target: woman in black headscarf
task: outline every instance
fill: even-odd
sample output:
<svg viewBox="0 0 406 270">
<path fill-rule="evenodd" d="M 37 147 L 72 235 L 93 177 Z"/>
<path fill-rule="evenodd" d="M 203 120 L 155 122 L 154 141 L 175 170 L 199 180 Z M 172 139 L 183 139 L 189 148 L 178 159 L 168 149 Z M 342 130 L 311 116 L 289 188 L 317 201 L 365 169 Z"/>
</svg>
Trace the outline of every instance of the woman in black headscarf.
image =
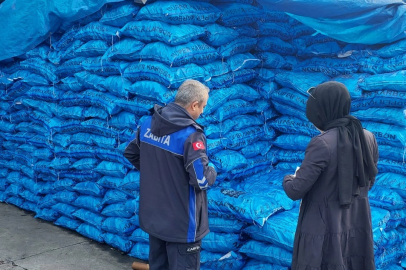
<svg viewBox="0 0 406 270">
<path fill-rule="evenodd" d="M 370 207 L 368 197 L 368 191 L 374 183 L 377 172 L 378 149 L 375 137 L 372 133 L 364 129 L 358 119 L 350 115 L 351 98 L 347 89 L 343 84 L 336 82 L 327 82 L 310 89 L 306 109 L 307 118 L 323 133 L 312 139 L 306 150 L 305 157 L 299 169 L 295 175 L 286 175 L 282 184 L 286 193 L 293 200 L 302 200 L 294 244 L 292 270 L 375 270 Z"/>
</svg>

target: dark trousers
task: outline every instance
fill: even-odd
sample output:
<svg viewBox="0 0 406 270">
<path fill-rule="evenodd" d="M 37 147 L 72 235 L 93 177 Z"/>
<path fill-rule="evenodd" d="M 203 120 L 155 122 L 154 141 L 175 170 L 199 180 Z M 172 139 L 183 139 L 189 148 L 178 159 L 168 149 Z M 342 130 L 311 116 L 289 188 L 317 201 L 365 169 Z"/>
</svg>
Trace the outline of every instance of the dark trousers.
<svg viewBox="0 0 406 270">
<path fill-rule="evenodd" d="M 149 257 L 149 270 L 200 270 L 200 260 L 201 240 L 193 243 L 179 243 L 167 242 L 150 235 L 149 236 L 149 244 L 150 248 Z"/>
</svg>

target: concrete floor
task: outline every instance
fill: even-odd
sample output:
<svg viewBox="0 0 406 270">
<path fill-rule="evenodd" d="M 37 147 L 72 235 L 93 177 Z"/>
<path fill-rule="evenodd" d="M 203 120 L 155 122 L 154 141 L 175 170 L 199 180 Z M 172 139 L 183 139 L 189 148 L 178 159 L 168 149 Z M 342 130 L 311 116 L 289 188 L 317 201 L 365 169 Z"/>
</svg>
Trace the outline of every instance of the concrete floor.
<svg viewBox="0 0 406 270">
<path fill-rule="evenodd" d="M 14 206 L 3 203 L 0 203 L 0 270 L 85 270 L 89 269 L 110 270 L 122 269 L 131 270 L 131 264 L 135 259 L 114 249 L 107 245 L 100 244 L 82 236 L 74 231 L 69 230 L 52 224 L 43 220 L 34 218 L 34 213 L 25 211 Z"/>
</svg>

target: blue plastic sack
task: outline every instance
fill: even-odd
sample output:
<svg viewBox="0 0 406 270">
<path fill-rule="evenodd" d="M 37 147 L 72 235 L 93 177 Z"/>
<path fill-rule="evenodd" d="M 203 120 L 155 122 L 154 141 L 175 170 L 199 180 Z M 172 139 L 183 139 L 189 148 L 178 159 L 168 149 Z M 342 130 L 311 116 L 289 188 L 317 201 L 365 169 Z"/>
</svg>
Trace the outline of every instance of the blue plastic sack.
<svg viewBox="0 0 406 270">
<path fill-rule="evenodd" d="M 138 40 L 148 43 L 154 41 L 160 41 L 164 42 L 169 45 L 178 45 L 190 42 L 190 41 L 195 40 L 205 35 L 206 33 L 204 28 L 199 26 L 183 24 L 179 25 L 171 25 L 164 22 L 156 21 L 132 21 L 128 23 L 121 29 L 119 31 L 120 36 L 122 35 L 132 37 Z"/>
<path fill-rule="evenodd" d="M 105 196 L 104 195 L 106 191 L 104 188 L 96 183 L 87 181 L 88 182 L 83 182 L 76 184 L 73 188 L 73 190 L 81 194 L 94 196 L 99 197 Z"/>
<path fill-rule="evenodd" d="M 376 185 L 383 186 L 387 188 L 389 188 L 395 191 L 404 199 L 406 198 L 406 176 L 404 175 L 394 173 L 390 172 L 385 172 L 387 173 L 379 173 L 376 177 Z"/>
<path fill-rule="evenodd" d="M 259 126 L 256 127 L 252 127 L 227 133 L 223 136 L 224 140 L 222 140 L 223 145 L 226 149 L 237 150 L 238 150 L 251 144 L 259 140 L 260 140 L 260 138 L 264 136 L 264 128 Z"/>
<path fill-rule="evenodd" d="M 51 63 L 45 61 L 40 58 L 30 58 L 21 62 L 20 63 L 20 68 L 25 69 L 42 76 L 46 78 L 47 80 L 55 83 L 59 81 L 59 79 L 57 75 L 55 75 L 56 67 Z"/>
<path fill-rule="evenodd" d="M 400 108 L 404 108 L 406 105 L 406 92 L 401 92 L 390 90 L 381 90 L 375 91 L 364 92 L 361 98 L 356 99 L 352 101 L 351 106 L 351 110 L 355 111 L 358 110 L 367 109 L 373 107 L 387 108 L 389 107 Z"/>
<path fill-rule="evenodd" d="M 5 195 L 9 196 L 13 196 L 18 197 L 20 193 L 21 193 L 25 190 L 24 189 L 23 187 L 16 184 L 10 184 L 4 192 Z"/>
<path fill-rule="evenodd" d="M 249 257 L 252 258 L 273 264 L 282 265 L 290 268 L 292 260 L 292 254 L 284 249 L 264 243 L 253 240 L 250 240 L 245 244 L 241 247 L 240 252 L 245 254 Z"/>
<path fill-rule="evenodd" d="M 154 100 L 159 102 L 163 104 L 166 104 L 171 102 L 174 101 L 176 95 L 176 91 L 169 89 L 163 85 L 159 83 L 151 81 L 137 81 L 128 88 L 129 92 L 134 94 L 142 98 L 147 99 Z"/>
<path fill-rule="evenodd" d="M 73 216 L 78 219 L 82 221 L 86 222 L 95 227 L 101 229 L 102 224 L 105 219 L 106 218 L 102 216 L 94 213 L 90 211 L 84 209 L 80 209 L 73 213 L 72 214 Z"/>
<path fill-rule="evenodd" d="M 27 201 L 34 203 L 37 205 L 42 199 L 42 197 L 41 196 L 37 196 L 32 193 L 28 190 L 24 190 L 20 195 L 20 197 Z M 1 191 L 1 186 L 0 189 Z"/>
<path fill-rule="evenodd" d="M 114 138 L 110 138 L 99 135 L 86 133 L 77 133 L 72 135 L 71 139 L 71 143 L 74 144 L 85 144 L 97 146 L 105 148 L 109 148 L 113 147 L 116 143 L 116 142 Z"/>
<path fill-rule="evenodd" d="M 306 106 L 308 98 L 308 96 L 306 96 L 292 89 L 288 88 L 281 88 L 283 89 L 274 90 L 271 94 L 271 96 L 272 100 L 285 105 L 290 106 L 303 111 L 306 111 Z"/>
<path fill-rule="evenodd" d="M 216 50 L 212 47 L 199 40 L 195 40 L 185 44 L 174 46 L 168 45 L 162 42 L 149 43 L 143 48 L 139 54 L 139 58 L 143 60 L 158 61 L 163 63 L 171 67 L 177 67 L 192 63 L 196 64 L 201 65 L 207 64 L 217 59 L 219 56 Z"/>
<path fill-rule="evenodd" d="M 238 233 L 241 231 L 245 224 L 242 222 L 238 220 L 232 219 L 228 219 L 216 217 L 209 217 L 209 227 L 211 232 L 226 233 Z"/>
<path fill-rule="evenodd" d="M 138 116 L 140 116 L 148 114 L 148 111 L 154 107 L 155 103 L 153 100 L 137 98 L 132 98 L 134 99 L 122 99 L 118 100 L 117 104 L 120 108 L 124 110 L 135 114 Z M 132 125 L 131 128 L 133 127 Z"/>
<path fill-rule="evenodd" d="M 303 160 L 305 156 L 305 152 L 303 151 L 286 150 L 282 149 L 278 149 L 274 148 L 275 152 L 272 153 L 274 160 L 273 158 L 273 162 L 299 162 L 303 161 Z"/>
<path fill-rule="evenodd" d="M 98 90 L 102 92 L 105 92 L 105 90 L 102 85 L 102 84 L 104 81 L 104 77 L 93 74 L 87 71 L 81 71 L 83 72 L 79 72 L 74 75 L 75 77 L 82 86 L 86 88 Z"/>
<path fill-rule="evenodd" d="M 232 130 L 234 123 L 234 121 L 230 119 L 228 119 L 224 121 L 224 122 L 216 124 L 211 124 L 206 127 L 205 128 L 205 133 L 207 138 L 217 138 L 222 137 L 222 135 L 227 133 L 231 130 Z"/>
<path fill-rule="evenodd" d="M 206 32 L 206 36 L 202 37 L 203 42 L 204 41 L 211 46 L 218 47 L 225 44 L 226 43 L 230 42 L 239 36 L 239 32 L 231 28 L 226 27 L 216 24 L 210 24 L 205 27 Z"/>
<path fill-rule="evenodd" d="M 62 51 L 50 51 L 49 55 L 48 56 L 48 60 L 52 63 L 56 65 L 58 65 L 62 63 L 67 60 L 73 59 L 73 58 L 77 57 L 75 51 L 82 46 L 85 42 L 80 40 L 75 40 L 65 49 Z"/>
<path fill-rule="evenodd" d="M 116 248 L 122 251 L 127 253 L 130 252 L 131 248 L 133 247 L 134 243 L 129 240 L 114 234 L 109 233 L 105 233 L 105 234 L 103 237 L 104 241 L 111 246 Z"/>
<path fill-rule="evenodd" d="M 69 218 L 74 219 L 76 218 L 72 215 L 77 209 L 77 208 L 67 204 L 62 203 L 58 203 L 54 205 L 53 204 L 52 209 Z"/>
<path fill-rule="evenodd" d="M 128 66 L 124 71 L 123 76 L 133 82 L 143 80 L 147 80 L 159 82 L 165 85 L 165 86 L 177 88 L 187 79 L 193 79 L 201 81 L 205 78 L 206 73 L 204 69 L 194 64 L 190 64 L 180 67 L 175 67 L 171 68 L 163 64 L 158 62 L 149 61 L 145 61 L 140 63 L 133 63 Z"/>
<path fill-rule="evenodd" d="M 80 57 L 91 57 L 100 56 L 104 54 L 109 47 L 109 46 L 106 41 L 98 40 L 90 40 L 77 49 L 75 50 L 75 54 Z"/>
<path fill-rule="evenodd" d="M 63 216 L 59 217 L 54 223 L 55 225 L 59 226 L 73 230 L 76 230 L 82 223 L 80 221 Z"/>
<path fill-rule="evenodd" d="M 296 229 L 298 218 L 298 211 L 292 210 L 279 213 L 270 217 L 262 228 L 254 225 L 249 226 L 248 228 L 244 229 L 244 233 L 248 234 L 252 238 L 259 241 L 263 242 L 267 242 L 276 246 L 278 246 L 288 251 L 293 252 L 293 246 Z"/>
<path fill-rule="evenodd" d="M 309 122 L 308 121 L 305 111 L 298 109 L 294 107 L 283 104 L 276 101 L 273 101 L 274 108 L 275 108 L 277 112 L 278 112 L 282 115 L 287 116 L 292 116 L 301 119 L 301 121 L 305 122 Z"/>
<path fill-rule="evenodd" d="M 210 232 L 209 234 L 205 236 L 202 240 L 202 249 L 212 252 L 226 253 L 230 251 L 234 251 L 237 250 L 240 242 L 239 238 L 240 238 L 239 234 L 227 233 Z"/>
<path fill-rule="evenodd" d="M 57 68 L 55 72 L 59 77 L 63 78 L 76 73 L 79 72 L 83 71 L 84 69 L 81 63 L 87 59 L 84 57 L 78 57 L 73 59 L 72 59 L 65 62 L 59 66 Z"/>
<path fill-rule="evenodd" d="M 133 233 L 128 237 L 128 239 L 134 242 L 149 243 L 149 234 L 145 232 L 140 228 L 136 228 Z"/>
<path fill-rule="evenodd" d="M 131 87 L 131 82 L 121 76 L 110 76 L 101 81 L 100 86 L 102 87 L 113 95 L 114 95 L 127 98 L 129 95 L 129 90 Z"/>
<path fill-rule="evenodd" d="M 377 122 L 399 126 L 406 126 L 406 115 L 403 108 L 371 108 L 363 110 L 359 110 L 352 113 L 352 115 L 356 117 L 361 121 L 370 121 Z M 387 117 L 390 115 L 392 117 Z"/>
<path fill-rule="evenodd" d="M 266 99 L 270 99 L 272 94 L 278 87 L 278 85 L 274 82 L 267 81 L 258 79 L 256 79 L 247 83 L 248 85 L 256 90 L 260 93 L 262 97 Z"/>
<path fill-rule="evenodd" d="M 68 77 L 61 79 L 61 83 L 57 84 L 55 87 L 59 90 L 67 92 L 68 91 L 79 92 L 85 89 L 82 84 L 78 82 L 77 78 L 75 77 L 69 76 L 71 77 Z M 86 58 L 78 58 L 74 61 L 77 61 L 77 66 L 78 64 L 80 68 L 81 66 L 81 62 Z M 83 68 L 82 68 L 77 72 L 83 71 Z M 57 97 L 59 97 L 64 93 L 62 93 Z M 68 68 L 67 65 L 66 68 Z"/>
<path fill-rule="evenodd" d="M 209 81 L 206 82 L 206 84 L 210 89 L 217 88 L 221 88 L 230 87 L 234 84 L 241 84 L 249 81 L 257 77 L 257 75 L 258 75 L 254 69 L 240 69 L 240 70 L 216 77 L 212 77 Z"/>
<path fill-rule="evenodd" d="M 262 156 L 266 155 L 271 148 L 272 146 L 272 142 L 270 141 L 258 141 L 256 142 L 246 146 L 239 151 L 247 158 L 253 158 L 257 156 L 262 155 Z"/>
<path fill-rule="evenodd" d="M 125 168 L 132 169 L 133 167 L 133 165 L 123 156 L 123 152 L 116 149 L 99 149 L 97 153 L 97 157 L 104 160 L 109 161 L 117 162 L 125 165 L 127 167 Z"/>
<path fill-rule="evenodd" d="M 303 94 L 307 95 L 307 91 L 310 87 L 314 87 L 324 82 L 329 80 L 329 77 L 321 73 L 312 73 L 310 77 L 308 73 L 302 72 L 291 72 L 283 71 L 275 74 L 275 81 L 279 84 L 285 87 L 297 90 Z"/>
<path fill-rule="evenodd" d="M 378 144 L 387 145 L 398 147 L 404 147 L 406 144 L 406 138 L 404 133 L 404 129 L 405 128 L 392 125 L 383 124 L 381 123 L 367 122 L 363 122 L 363 127 L 368 130 L 374 134 L 377 140 Z"/>
<path fill-rule="evenodd" d="M 400 209 L 405 207 L 405 203 L 400 195 L 396 193 L 396 192 L 385 187 L 380 186 L 376 186 L 374 185 L 370 191 L 369 194 L 369 200 L 371 205 L 389 210 L 393 210 Z"/>
<path fill-rule="evenodd" d="M 11 80 L 14 82 L 19 81 L 23 83 L 25 83 L 31 86 L 46 86 L 50 85 L 50 82 L 42 76 L 39 75 L 26 70 L 19 70 L 8 76 L 7 80 Z M 9 90 L 9 87 L 5 88 Z M 4 82 L 4 78 L 2 81 Z"/>
<path fill-rule="evenodd" d="M 100 243 L 103 243 L 104 241 L 104 233 L 100 230 L 99 230 L 94 227 L 83 223 L 76 229 L 77 232 L 84 236 L 96 241 Z"/>
<path fill-rule="evenodd" d="M 57 181 L 56 181 L 52 184 L 55 191 L 62 191 L 64 190 L 73 191 L 73 188 L 76 184 L 76 182 L 70 179 L 61 179 Z"/>
<path fill-rule="evenodd" d="M 107 77 L 113 75 L 121 75 L 123 71 L 128 64 L 129 63 L 127 63 L 123 61 L 110 59 L 104 59 L 101 57 L 89 57 L 82 61 L 81 65 L 82 65 L 83 69 L 90 72 L 98 75 Z"/>
<path fill-rule="evenodd" d="M 256 46 L 256 50 L 263 52 L 269 51 L 275 53 L 282 55 L 294 55 L 296 51 L 294 47 L 291 44 L 284 41 L 276 37 L 265 37 L 258 39 Z"/>
<path fill-rule="evenodd" d="M 331 42 L 313 44 L 305 48 L 302 48 L 298 50 L 297 56 L 301 57 L 301 58 L 322 57 L 330 57 L 332 58 L 337 56 L 341 52 L 341 48 L 339 44 L 335 41 L 331 41 Z"/>
<path fill-rule="evenodd" d="M 37 213 L 35 216 L 35 218 L 41 218 L 41 219 L 53 222 L 57 220 L 61 215 L 61 214 L 56 211 L 52 209 L 42 208 L 44 209 L 37 209 Z"/>
<path fill-rule="evenodd" d="M 122 178 L 118 178 L 107 176 L 105 176 L 103 177 L 97 181 L 97 183 L 105 188 L 110 189 L 114 189 L 119 188 L 120 184 L 121 184 Z"/>
<path fill-rule="evenodd" d="M 140 20 L 162 21 L 167 23 L 174 24 L 182 24 L 205 25 L 210 23 L 214 23 L 220 16 L 220 10 L 208 3 L 201 2 L 185 1 L 159 1 L 149 5 L 145 5 L 138 13 L 135 19 L 139 21 Z"/>
<path fill-rule="evenodd" d="M 67 92 L 61 96 L 59 105 L 68 107 L 73 106 L 93 106 L 100 107 L 106 110 L 111 115 L 116 113 L 120 111 L 120 108 L 116 105 L 118 98 L 112 95 L 107 93 L 103 93 L 92 90 L 87 90 L 79 94 L 71 92 Z"/>
<path fill-rule="evenodd" d="M 344 74 L 349 74 L 356 73 L 359 67 L 358 63 L 352 59 L 340 59 L 318 58 L 314 58 L 308 59 L 302 62 L 295 66 L 294 71 L 305 72 L 320 72 L 328 76 L 333 77 Z"/>
<path fill-rule="evenodd" d="M 219 151 L 216 155 L 210 156 L 210 160 L 215 166 L 219 173 L 220 172 L 227 172 L 240 167 L 243 167 L 247 162 L 246 158 L 237 152 L 236 151 L 228 150 Z"/>
<path fill-rule="evenodd" d="M 232 41 L 221 46 L 217 49 L 218 52 L 222 58 L 227 58 L 237 54 L 244 53 L 246 53 L 250 51 L 254 48 L 257 43 L 257 39 L 249 37 L 248 37 L 241 36 L 236 38 Z"/>
<path fill-rule="evenodd" d="M 240 69 L 250 69 L 254 68 L 260 64 L 260 60 L 249 53 L 244 53 L 246 54 L 238 54 L 234 55 L 227 59 L 227 63 L 230 68 L 232 71 L 236 71 Z"/>
<path fill-rule="evenodd" d="M 128 200 L 129 198 L 129 196 L 125 193 L 119 190 L 114 190 L 108 190 L 104 196 L 102 203 L 103 205 L 110 204 L 118 203 L 122 203 Z"/>
<path fill-rule="evenodd" d="M 136 228 L 136 225 L 129 219 L 122 218 L 118 217 L 110 217 L 106 219 L 105 219 L 102 224 L 102 229 L 105 231 L 123 236 L 127 236 L 131 234 Z"/>
<path fill-rule="evenodd" d="M 121 189 L 125 189 L 130 190 L 139 191 L 140 187 L 140 172 L 138 171 L 133 170 L 128 173 L 120 183 L 119 188 Z"/>
<path fill-rule="evenodd" d="M 406 175 L 406 166 L 403 160 L 401 161 L 399 161 L 391 159 L 380 158 L 378 161 L 378 168 L 379 172 L 391 172 L 393 173 Z"/>
<path fill-rule="evenodd" d="M 223 139 L 221 138 L 217 138 L 219 139 L 207 139 L 207 152 L 209 156 L 211 156 L 215 154 L 221 150 L 224 149 L 222 142 Z"/>
<path fill-rule="evenodd" d="M 87 209 L 88 210 L 98 213 L 103 209 L 102 198 L 90 196 L 85 196 L 81 195 L 83 196 L 78 196 L 77 198 L 72 204 L 78 207 Z"/>
<path fill-rule="evenodd" d="M 201 260 L 201 270 L 219 270 L 223 269 L 234 270 L 241 270 L 245 263 L 246 259 L 239 253 L 232 251 L 226 254 L 222 253 L 214 253 L 203 250 L 201 253 L 200 262 Z"/>
<path fill-rule="evenodd" d="M 59 100 L 59 97 L 64 93 L 55 87 L 53 87 L 33 86 L 29 91 L 25 93 L 26 96 L 33 99 L 37 99 L 41 100 L 54 102 Z"/>
<path fill-rule="evenodd" d="M 204 114 L 208 115 L 215 111 L 222 106 L 228 101 L 232 99 L 243 99 L 247 101 L 253 101 L 260 98 L 259 94 L 255 90 L 250 87 L 246 85 L 240 84 L 236 84 L 228 88 L 222 88 L 217 90 L 211 91 L 209 100 L 205 109 Z"/>
<path fill-rule="evenodd" d="M 96 40 L 101 40 L 109 42 L 116 42 L 118 39 L 117 32 L 119 29 L 115 27 L 101 24 L 103 23 L 97 22 L 92 22 L 77 30 L 74 39 L 79 39 L 83 41 Z"/>
<path fill-rule="evenodd" d="M 215 77 L 224 75 L 230 72 L 231 72 L 230 68 L 227 63 L 228 62 L 220 61 L 215 61 L 208 64 L 202 66 L 206 71 L 207 78 L 206 81 L 207 81 Z"/>
<path fill-rule="evenodd" d="M 95 168 L 96 168 L 99 163 L 99 161 L 98 159 L 90 158 L 83 158 L 85 159 L 81 159 L 72 164 L 72 168 L 79 170 L 91 170 Z"/>
<path fill-rule="evenodd" d="M 250 259 L 245 265 L 243 269 L 246 270 L 288 270 L 288 267 L 284 266 L 277 265 L 268 263 L 261 261 L 253 259 Z"/>
<path fill-rule="evenodd" d="M 291 34 L 289 30 L 291 26 L 282 22 L 267 22 L 257 21 L 255 25 L 257 30 L 258 30 L 259 35 L 264 36 L 274 36 L 279 38 L 283 40 L 290 40 L 291 38 Z"/>
<path fill-rule="evenodd" d="M 107 11 L 99 21 L 104 24 L 118 27 L 122 27 L 123 26 L 128 22 L 137 14 L 140 9 L 140 7 L 136 5 L 130 4 L 123 4 L 119 3 L 121 4 Z"/>
<path fill-rule="evenodd" d="M 266 220 L 272 215 L 283 209 L 283 208 L 266 196 L 230 189 L 213 188 L 208 191 L 208 203 L 209 213 L 218 212 L 218 216 L 222 213 L 230 215 L 240 220 L 250 223 L 254 223 L 259 226 L 263 226 Z"/>
<path fill-rule="evenodd" d="M 380 74 L 394 72 L 404 70 L 406 67 L 405 61 L 405 57 L 404 55 L 400 55 L 389 59 L 382 59 L 378 57 L 370 57 L 360 60 L 360 71 L 372 74 Z"/>
<path fill-rule="evenodd" d="M 367 77 L 361 82 L 360 81 L 359 85 L 362 89 L 366 91 L 378 91 L 383 89 L 387 90 L 402 91 L 406 91 L 405 82 L 406 82 L 405 77 L 406 71 L 396 71 L 398 72 L 389 73 L 374 75 Z"/>
<path fill-rule="evenodd" d="M 128 39 L 124 39 L 117 43 L 113 45 L 106 51 L 105 52 L 102 58 L 105 59 L 117 59 L 133 61 L 139 59 L 139 55 L 140 51 L 144 48 L 145 44 L 137 40 L 130 38 L 126 38 Z"/>
<path fill-rule="evenodd" d="M 32 203 L 28 201 L 25 201 L 20 207 L 25 210 L 28 211 L 30 211 L 36 213 L 37 209 L 37 205 L 36 203 Z M 1 196 L 1 191 L 0 194 L 0 202 L 2 201 Z"/>
<path fill-rule="evenodd" d="M 2 178 L 4 179 L 0 179 L 0 191 L 5 191 L 9 184 L 7 183 L 6 179 Z"/>
<path fill-rule="evenodd" d="M 255 106 L 251 103 L 241 99 L 235 99 L 222 104 L 224 105 L 215 111 L 214 115 L 215 119 L 219 122 L 223 122 L 225 120 L 241 114 L 247 114 L 251 113 L 256 112 L 256 110 Z"/>
<path fill-rule="evenodd" d="M 53 198 L 57 201 L 68 204 L 72 204 L 78 197 L 78 195 L 76 192 L 66 191 L 62 191 L 55 193 Z"/>
<path fill-rule="evenodd" d="M 254 6 L 245 4 L 237 3 L 232 3 L 228 4 L 222 4 L 217 6 L 221 9 L 221 16 L 217 23 L 228 27 L 248 25 L 254 23 L 260 19 L 263 15 L 262 10 Z"/>
<path fill-rule="evenodd" d="M 385 46 L 375 51 L 374 54 L 375 54 L 380 57 L 385 58 L 391 58 L 400 55 L 404 55 L 406 52 L 406 42 L 405 40 L 401 40 L 396 42 Z"/>
<path fill-rule="evenodd" d="M 103 161 L 93 170 L 107 176 L 118 177 L 123 177 L 126 175 L 127 171 L 124 165 L 117 163 L 107 161 Z"/>
<path fill-rule="evenodd" d="M 274 129 L 283 133 L 298 134 L 300 134 L 312 137 L 321 133 L 308 121 L 304 121 L 300 119 L 296 118 L 292 116 L 281 116 L 274 120 L 271 124 L 271 125 Z"/>
<path fill-rule="evenodd" d="M 149 255 L 149 244 L 140 242 L 137 243 L 136 242 L 128 255 L 142 260 L 148 261 Z"/>
<path fill-rule="evenodd" d="M 259 52 L 255 54 L 255 58 L 256 57 L 261 60 L 261 67 L 265 68 L 278 69 L 288 69 L 290 66 L 282 56 L 276 53 L 268 52 Z"/>
<path fill-rule="evenodd" d="M 297 150 L 295 151 L 302 150 L 306 150 L 308 144 L 310 143 L 311 137 L 310 137 L 303 135 L 283 134 L 279 136 L 273 141 L 274 145 L 280 148 L 290 150 Z"/>
<path fill-rule="evenodd" d="M 101 213 L 105 216 L 111 217 L 115 217 L 130 218 L 135 215 L 135 214 L 138 210 L 138 202 L 133 200 L 134 201 L 128 201 L 124 203 L 119 203 L 111 204 L 105 207 Z"/>
</svg>

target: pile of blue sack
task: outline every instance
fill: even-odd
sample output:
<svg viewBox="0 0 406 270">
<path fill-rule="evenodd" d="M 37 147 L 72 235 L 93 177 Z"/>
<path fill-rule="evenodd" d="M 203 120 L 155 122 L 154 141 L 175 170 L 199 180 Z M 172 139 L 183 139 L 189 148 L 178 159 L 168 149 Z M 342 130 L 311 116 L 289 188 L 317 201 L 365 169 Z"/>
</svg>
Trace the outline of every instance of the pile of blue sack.
<svg viewBox="0 0 406 270">
<path fill-rule="evenodd" d="M 0 201 L 34 212 L 36 217 L 73 230 L 98 242 L 107 244 L 137 258 L 148 260 L 148 236 L 138 225 L 139 174 L 123 156 L 127 142 L 154 104 L 164 105 L 174 100 L 176 90 L 185 79 L 196 79 L 210 87 L 210 98 L 204 113 L 198 122 L 205 126 L 209 159 L 216 166 L 218 177 L 216 184 L 208 192 L 208 202 L 210 233 L 202 240 L 201 269 L 260 269 L 275 270 L 290 269 L 294 236 L 300 204 L 289 199 L 282 189 L 283 176 L 294 173 L 304 157 L 305 149 L 311 138 L 319 133 L 306 118 L 305 109 L 309 88 L 325 81 L 334 80 L 344 83 L 351 92 L 353 113 L 377 138 L 380 152 L 379 171 L 375 185 L 370 193 L 377 270 L 400 270 L 399 262 L 406 254 L 406 169 L 404 161 L 406 141 L 405 127 L 406 87 L 406 40 L 385 46 L 370 46 L 347 44 L 320 34 L 283 13 L 266 10 L 253 0 L 179 1 L 148 1 L 144 7 L 128 0 L 106 5 L 94 14 L 76 21 L 64 23 L 49 39 L 23 55 L 0 62 Z"/>
</svg>

